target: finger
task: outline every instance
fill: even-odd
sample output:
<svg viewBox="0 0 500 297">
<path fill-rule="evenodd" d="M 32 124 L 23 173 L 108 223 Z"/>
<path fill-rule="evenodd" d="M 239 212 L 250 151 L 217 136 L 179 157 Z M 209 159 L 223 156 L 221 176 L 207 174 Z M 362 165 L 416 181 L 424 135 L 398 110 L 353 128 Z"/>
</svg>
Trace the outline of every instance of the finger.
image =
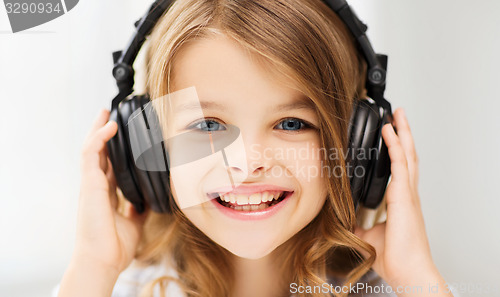
<svg viewBox="0 0 500 297">
<path fill-rule="evenodd" d="M 109 188 L 109 195 L 112 208 L 116 210 L 118 206 L 117 186 L 116 181 L 112 167 L 112 165 L 109 159 L 107 159 L 108 167 L 106 174 L 108 180 Z"/>
<path fill-rule="evenodd" d="M 142 214 L 138 213 L 132 203 L 127 200 L 125 202 L 125 210 L 122 216 L 133 222 L 137 228 L 141 228 L 144 223 L 148 215 L 150 209 L 146 209 Z"/>
<path fill-rule="evenodd" d="M 92 135 L 93 134 L 101 127 L 106 123 L 109 117 L 109 111 L 105 109 L 101 109 L 94 120 L 90 130 L 89 131 L 88 136 Z"/>
<path fill-rule="evenodd" d="M 109 199 L 102 199 L 102 197 L 109 197 L 109 193 L 111 189 L 106 176 L 106 172 L 102 170 L 100 163 L 101 159 L 101 153 L 103 150 L 107 141 L 116 132 L 117 126 L 115 122 L 110 122 L 97 130 L 91 137 L 82 152 L 81 165 L 82 176 L 81 185 L 81 193 L 80 197 L 86 197 L 85 204 L 82 199 L 82 203 L 91 209 L 90 212 L 95 212 L 96 207 L 101 211 L 112 210 Z"/>
<path fill-rule="evenodd" d="M 409 178 L 415 188 L 418 183 L 418 155 L 417 155 L 413 137 L 411 132 L 407 118 L 403 109 L 397 109 L 394 113 L 395 124 L 401 144 L 405 152 L 407 159 L 408 166 L 410 175 Z"/>
<path fill-rule="evenodd" d="M 107 195 L 109 189 L 109 185 L 106 177 L 106 173 L 101 166 L 102 152 L 108 139 L 115 133 L 116 128 L 116 123 L 110 122 L 104 126 L 97 130 L 95 133 L 84 146 L 82 150 L 81 163 L 80 165 L 82 174 L 82 190 L 89 191 L 105 191 Z M 106 156 L 104 156 L 104 160 L 106 160 Z"/>
<path fill-rule="evenodd" d="M 100 157 L 99 165 L 103 172 L 107 172 L 109 167 L 108 164 L 108 154 L 107 145 L 104 145 L 103 149 L 99 152 L 99 159 Z"/>
<path fill-rule="evenodd" d="M 367 231 L 359 226 L 356 226 L 354 232 L 354 234 L 362 239 L 364 235 L 366 232 Z"/>
<path fill-rule="evenodd" d="M 111 121 L 105 125 L 97 130 L 90 138 L 88 142 L 84 146 L 82 153 L 82 169 L 94 169 L 92 170 L 98 169 L 103 171 L 103 165 L 101 162 L 101 157 L 103 157 L 102 151 L 103 151 L 105 147 L 107 142 L 116 134 L 117 130 L 117 122 Z"/>
<path fill-rule="evenodd" d="M 386 222 L 378 224 L 367 230 L 362 229 L 360 226 L 356 226 L 354 234 L 362 240 L 373 246 L 376 250 L 378 255 L 380 255 L 383 249 L 385 238 Z M 357 252 L 360 252 L 366 259 L 369 255 L 366 250 L 361 250 Z"/>
<path fill-rule="evenodd" d="M 394 129 L 391 124 L 386 124 L 382 129 L 382 135 L 385 142 L 387 146 L 390 159 L 391 163 L 391 168 L 392 182 L 396 183 L 400 185 L 409 185 L 409 176 L 407 160 L 405 153 L 400 141 L 399 137 L 395 133 Z"/>
<path fill-rule="evenodd" d="M 354 234 L 362 240 L 364 241 L 364 235 L 366 232 L 367 231 L 358 226 L 356 226 L 354 232 Z M 365 259 L 368 257 L 369 257 L 369 253 L 366 251 L 362 249 L 356 249 L 356 251 L 362 255 Z"/>
</svg>

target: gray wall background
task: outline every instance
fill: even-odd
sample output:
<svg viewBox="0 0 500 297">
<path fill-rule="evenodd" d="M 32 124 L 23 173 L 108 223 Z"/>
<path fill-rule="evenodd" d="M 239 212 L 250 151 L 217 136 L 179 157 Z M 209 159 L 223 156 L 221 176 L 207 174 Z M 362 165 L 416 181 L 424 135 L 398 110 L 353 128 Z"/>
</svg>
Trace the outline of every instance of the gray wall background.
<svg viewBox="0 0 500 297">
<path fill-rule="evenodd" d="M 351 4 L 369 27 L 368 33 L 376 50 L 389 55 L 389 64 L 387 97 L 394 107 L 405 107 L 415 138 L 421 166 L 420 191 L 427 229 L 435 262 L 446 279 L 464 285 L 470 284 L 484 288 L 499 284 L 500 219 L 497 212 L 500 207 L 499 175 L 500 155 L 500 123 L 497 116 L 500 105 L 497 89 L 500 84 L 500 18 L 500 2 L 492 0 L 468 1 L 461 0 L 421 1 L 387 0 L 351 0 Z M 100 108 L 108 106 L 116 91 L 111 74 L 112 63 L 111 52 L 124 47 L 133 30 L 132 23 L 146 11 L 149 1 L 83 0 L 69 13 L 51 22 L 24 32 L 11 34 L 4 6 L 0 4 L 0 98 L 3 108 L 0 117 L 0 296 L 18 297 L 49 296 L 52 289 L 59 281 L 69 260 L 73 246 L 79 185 L 79 155 L 81 146 L 90 124 Z M 499 296 L 500 290 L 480 295 L 477 290 L 461 296 Z"/>
</svg>

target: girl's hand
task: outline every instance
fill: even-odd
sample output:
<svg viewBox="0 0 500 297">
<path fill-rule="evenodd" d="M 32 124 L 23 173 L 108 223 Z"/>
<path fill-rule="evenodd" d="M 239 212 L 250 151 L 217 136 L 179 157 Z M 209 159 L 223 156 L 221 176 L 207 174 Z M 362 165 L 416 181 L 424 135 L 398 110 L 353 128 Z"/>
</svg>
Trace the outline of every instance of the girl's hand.
<svg viewBox="0 0 500 297">
<path fill-rule="evenodd" d="M 106 122 L 109 117 L 109 111 L 103 109 L 99 114 L 85 140 L 81 160 L 81 187 L 78 211 L 77 224 L 76 243 L 72 261 L 94 265 L 119 274 L 130 264 L 135 255 L 136 248 L 140 239 L 142 227 L 146 214 L 139 215 L 130 202 L 126 201 L 124 215 L 120 214 L 117 210 L 118 201 L 116 192 L 117 188 L 111 164 L 108 158 L 106 143 L 117 133 L 117 122 Z"/>
<path fill-rule="evenodd" d="M 439 282 L 444 287 L 445 285 L 433 262 L 427 237 L 418 192 L 418 159 L 410 129 L 403 110 L 399 109 L 394 112 L 394 124 L 398 133 L 388 124 L 383 127 L 382 134 L 388 149 L 391 161 L 391 168 L 392 178 L 386 190 L 387 212 L 387 221 L 369 230 L 364 230 L 358 227 L 354 233 L 375 247 L 377 254 L 373 269 L 394 288 L 398 286 L 417 285 L 422 285 L 424 289 L 422 296 L 426 296 L 428 285 L 434 285 Z"/>
</svg>

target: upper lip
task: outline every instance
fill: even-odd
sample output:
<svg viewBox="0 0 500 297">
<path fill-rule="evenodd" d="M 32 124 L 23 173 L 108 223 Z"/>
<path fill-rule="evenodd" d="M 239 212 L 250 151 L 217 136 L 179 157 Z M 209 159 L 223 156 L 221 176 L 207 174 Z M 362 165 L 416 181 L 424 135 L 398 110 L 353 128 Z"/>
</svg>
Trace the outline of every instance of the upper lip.
<svg viewBox="0 0 500 297">
<path fill-rule="evenodd" d="M 268 191 L 272 191 L 291 192 L 294 190 L 288 187 L 268 184 L 251 184 L 253 185 L 245 184 L 241 184 L 234 187 L 234 190 L 232 186 L 224 186 L 212 189 L 206 192 L 208 194 L 212 194 L 217 193 L 226 194 L 230 193 L 237 194 L 250 194 L 263 192 Z"/>
</svg>

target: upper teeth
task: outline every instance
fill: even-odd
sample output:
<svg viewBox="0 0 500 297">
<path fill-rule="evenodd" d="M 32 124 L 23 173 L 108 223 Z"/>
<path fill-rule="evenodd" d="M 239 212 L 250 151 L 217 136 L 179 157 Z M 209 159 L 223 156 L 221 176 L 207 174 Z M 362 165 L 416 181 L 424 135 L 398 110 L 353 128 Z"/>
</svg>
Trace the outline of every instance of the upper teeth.
<svg viewBox="0 0 500 297">
<path fill-rule="evenodd" d="M 252 204 L 254 205 L 274 200 L 278 200 L 284 192 L 278 192 L 274 191 L 274 192 L 265 191 L 265 192 L 250 194 L 251 195 L 245 194 L 241 194 L 225 193 L 227 194 L 219 193 L 220 200 L 227 202 L 239 205 L 245 205 Z"/>
</svg>

